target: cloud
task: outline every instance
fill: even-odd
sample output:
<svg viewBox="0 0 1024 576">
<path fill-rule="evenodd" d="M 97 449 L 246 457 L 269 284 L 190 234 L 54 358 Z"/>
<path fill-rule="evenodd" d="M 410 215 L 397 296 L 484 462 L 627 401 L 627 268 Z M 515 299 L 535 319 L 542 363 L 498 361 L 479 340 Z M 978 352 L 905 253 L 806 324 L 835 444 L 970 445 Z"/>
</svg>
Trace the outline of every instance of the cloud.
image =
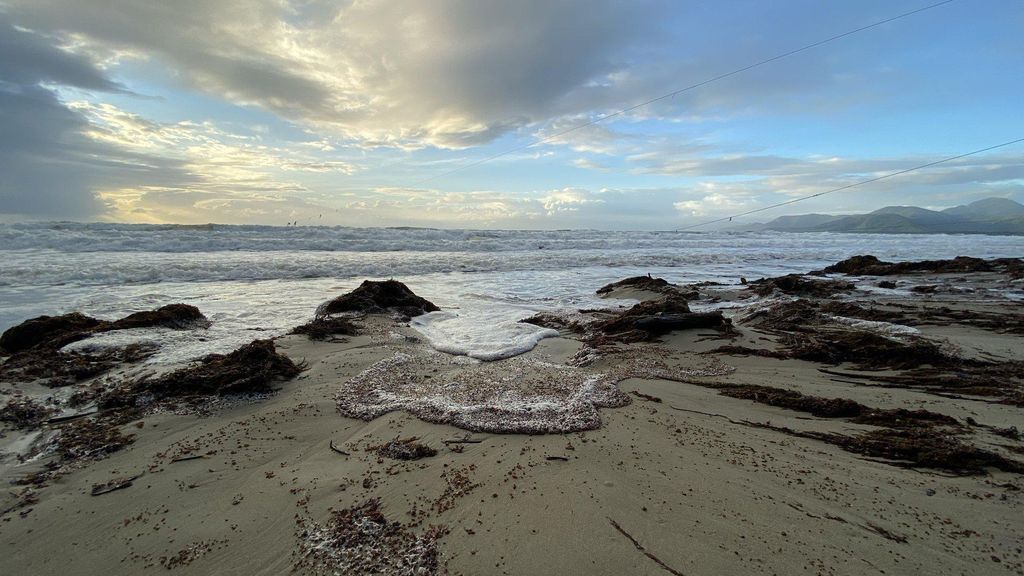
<svg viewBox="0 0 1024 576">
<path fill-rule="evenodd" d="M 0 213 L 32 218 L 94 218 L 103 213 L 106 206 L 93 194 L 96 187 L 102 185 L 120 185 L 127 182 L 152 184 L 187 181 L 187 175 L 174 161 L 126 151 L 89 137 L 90 124 L 87 118 L 61 101 L 54 91 L 44 86 L 53 83 L 84 89 L 122 92 L 122 87 L 109 79 L 88 59 L 68 53 L 49 44 L 49 39 L 13 27 L 0 16 Z"/>
<path fill-rule="evenodd" d="M 333 130 L 369 145 L 430 145 L 459 148 L 485 143 L 514 128 L 584 108 L 575 93 L 623 69 L 628 63 L 622 52 L 649 37 L 657 21 L 649 16 L 654 3 L 627 4 L 614 0 L 550 2 L 543 0 L 516 2 L 448 0 L 402 3 L 373 0 L 345 3 L 244 0 L 165 2 L 161 0 L 80 0 L 72 3 L 49 0 L 13 0 L 11 10 L 23 25 L 72 38 L 85 50 L 91 46 L 136 53 L 170 67 L 187 85 L 239 104 L 259 106 L 290 119 Z"/>
</svg>

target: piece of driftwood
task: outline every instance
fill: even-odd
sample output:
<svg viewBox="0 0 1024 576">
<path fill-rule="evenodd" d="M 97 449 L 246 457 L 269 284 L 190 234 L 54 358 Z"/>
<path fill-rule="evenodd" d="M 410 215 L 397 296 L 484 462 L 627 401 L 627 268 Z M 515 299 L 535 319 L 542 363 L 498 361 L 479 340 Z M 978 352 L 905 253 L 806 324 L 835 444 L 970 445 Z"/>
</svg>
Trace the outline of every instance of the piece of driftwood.
<svg viewBox="0 0 1024 576">
<path fill-rule="evenodd" d="M 649 316 L 638 318 L 635 322 L 635 327 L 642 330 L 653 333 L 664 333 L 678 330 L 700 328 L 711 328 L 721 326 L 724 320 L 721 311 L 712 312 L 687 313 L 679 314 L 668 314 L 656 316 Z"/>
<path fill-rule="evenodd" d="M 201 454 L 194 455 L 190 455 L 177 457 L 173 458 L 170 462 L 173 463 L 192 460 L 205 458 L 205 455 Z"/>
<path fill-rule="evenodd" d="M 633 544 L 635 548 L 653 561 L 666 571 L 676 576 L 683 576 L 682 573 L 672 568 L 649 551 L 635 538 L 627 532 L 614 520 L 609 517 L 608 519 L 613 527 Z"/>
<path fill-rule="evenodd" d="M 464 438 L 462 439 L 452 439 L 444 440 L 442 444 L 476 444 L 484 442 L 482 439 L 476 439 Z"/>
<path fill-rule="evenodd" d="M 116 479 L 103 483 L 93 485 L 90 493 L 92 496 L 96 496 L 104 494 L 129 487 L 132 485 L 135 480 L 142 476 L 142 473 L 130 477 L 117 479 Z"/>
<path fill-rule="evenodd" d="M 345 456 L 349 456 L 351 455 L 347 452 L 342 450 L 336 447 L 333 441 L 332 439 L 329 444 L 330 449 L 335 452 Z"/>
<path fill-rule="evenodd" d="M 91 411 L 63 416 L 59 416 L 48 419 L 43 423 L 47 424 L 53 424 L 62 423 L 75 420 L 89 416 L 98 413 L 95 411 Z"/>
<path fill-rule="evenodd" d="M 567 461 L 570 459 L 569 458 L 562 456 L 546 456 L 545 459 L 549 461 Z"/>
</svg>

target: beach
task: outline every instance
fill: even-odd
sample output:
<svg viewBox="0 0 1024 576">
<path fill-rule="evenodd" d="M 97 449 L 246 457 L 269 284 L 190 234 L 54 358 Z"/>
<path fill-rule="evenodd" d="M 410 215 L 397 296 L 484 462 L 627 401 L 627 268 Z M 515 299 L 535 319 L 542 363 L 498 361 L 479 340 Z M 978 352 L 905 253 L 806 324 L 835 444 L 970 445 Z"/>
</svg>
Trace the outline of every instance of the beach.
<svg viewBox="0 0 1024 576">
<path fill-rule="evenodd" d="M 154 402 L 116 425 L 132 441 L 102 457 L 71 461 L 54 477 L 9 488 L 2 502 L 0 571 L 11 574 L 104 573 L 259 574 L 298 573 L 607 574 L 712 574 L 741 571 L 762 574 L 1022 574 L 1021 453 L 1020 302 L 992 296 L 1020 284 L 1013 270 L 897 273 L 880 276 L 835 273 L 743 286 L 650 284 L 644 277 L 603 290 L 604 309 L 529 319 L 555 332 L 522 354 L 487 362 L 437 351 L 402 313 L 357 314 L 351 321 L 357 333 L 312 340 L 301 334 L 276 337 L 273 346 L 303 369 L 296 377 L 275 379 L 268 393 Z M 872 367 L 851 347 L 846 361 L 814 361 L 802 329 L 814 325 L 808 341 L 828 343 L 836 334 L 885 338 L 899 354 Z M 618 330 L 637 304 L 655 310 L 672 302 L 673 312 L 654 312 L 651 318 L 683 318 L 679 306 L 725 311 L 722 318 L 697 329 Z M 919 352 L 955 360 L 972 389 L 934 385 L 926 371 L 945 360 L 914 361 Z M 895 457 L 859 440 L 878 432 L 925 443 Z M 44 469 L 53 454 L 4 468 L 5 484 Z M 862 319 L 833 313 L 840 302 L 848 315 L 870 310 Z M 802 305 L 800 321 L 781 319 Z M 41 424 L 43 436 L 66 424 Z"/>
</svg>

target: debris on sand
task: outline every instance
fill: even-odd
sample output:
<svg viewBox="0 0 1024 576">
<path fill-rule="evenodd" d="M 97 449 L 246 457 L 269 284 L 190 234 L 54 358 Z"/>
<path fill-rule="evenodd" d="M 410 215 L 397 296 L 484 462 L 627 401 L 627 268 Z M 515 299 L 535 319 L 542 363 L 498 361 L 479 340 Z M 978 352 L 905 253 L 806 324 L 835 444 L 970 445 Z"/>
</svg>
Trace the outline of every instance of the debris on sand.
<svg viewBox="0 0 1024 576">
<path fill-rule="evenodd" d="M 16 484 L 40 486 L 51 480 L 58 478 L 90 461 L 104 458 L 110 454 L 121 450 L 135 441 L 135 435 L 121 432 L 120 427 L 130 419 L 130 413 L 124 412 L 104 417 L 97 417 L 67 422 L 59 427 L 58 432 L 32 455 L 52 455 L 56 458 L 47 463 L 44 469 L 25 478 L 18 480 Z"/>
<path fill-rule="evenodd" d="M 855 287 L 852 283 L 844 281 L 809 278 L 798 274 L 790 274 L 785 276 L 761 279 L 749 283 L 748 288 L 760 296 L 768 296 L 778 291 L 786 294 L 803 296 L 830 297 L 840 293 L 852 291 Z"/>
<path fill-rule="evenodd" d="M 984 272 L 1001 272 L 1013 275 L 1019 274 L 1024 267 L 1024 260 L 1017 258 L 1002 258 L 987 260 L 979 258 L 960 256 L 952 259 L 894 263 L 883 261 L 872 255 L 857 255 L 825 268 L 819 272 L 866 276 L 882 276 L 913 273 L 961 273 Z"/>
<path fill-rule="evenodd" d="M 378 574 L 427 576 L 443 573 L 437 541 L 447 533 L 442 527 L 432 526 L 419 536 L 408 527 L 397 521 L 389 521 L 382 512 L 379 499 L 372 499 L 362 504 L 341 510 L 331 511 L 328 520 L 322 524 L 308 519 L 300 519 L 298 535 L 300 542 L 294 565 L 294 569 L 319 575 L 340 574 L 363 575 Z"/>
<path fill-rule="evenodd" d="M 181 330 L 199 328 L 208 328 L 211 323 L 196 306 L 178 303 L 164 306 L 152 311 L 137 312 L 102 327 L 97 331 L 119 330 L 123 329 L 161 327 Z"/>
<path fill-rule="evenodd" d="M 416 460 L 437 455 L 437 450 L 418 442 L 417 436 L 404 439 L 395 439 L 378 446 L 371 449 L 381 456 L 399 460 Z"/>
<path fill-rule="evenodd" d="M 7 422 L 20 429 L 36 428 L 58 410 L 28 397 L 17 397 L 12 399 L 0 409 L 0 422 Z"/>
<path fill-rule="evenodd" d="M 10 353 L 21 352 L 37 346 L 45 344 L 52 348 L 59 348 L 69 343 L 86 337 L 94 329 L 103 324 L 103 321 L 75 312 L 59 316 L 42 316 L 27 320 L 5 331 L 0 338 L 0 348 Z"/>
<path fill-rule="evenodd" d="M 328 316 L 324 317 L 318 317 L 302 325 L 296 327 L 292 329 L 291 334 L 304 334 L 311 340 L 326 340 L 337 335 L 353 336 L 358 334 L 358 330 L 355 324 L 348 318 L 333 316 Z"/>
<path fill-rule="evenodd" d="M 658 336 L 677 330 L 700 328 L 710 328 L 719 330 L 727 333 L 731 332 L 731 322 L 722 315 L 721 311 L 698 313 L 691 312 L 686 299 L 677 293 L 658 299 L 641 302 L 604 320 L 596 322 L 590 327 L 592 334 L 586 339 L 591 342 L 611 341 L 632 342 L 651 340 Z"/>
<path fill-rule="evenodd" d="M 382 314 L 394 312 L 411 317 L 439 310 L 437 306 L 412 292 L 406 285 L 396 280 L 376 281 L 366 280 L 355 290 L 322 304 L 315 313 L 318 318 L 345 312 L 359 312 L 371 314 Z"/>
<path fill-rule="evenodd" d="M 115 389 L 100 401 L 101 406 L 134 405 L 141 393 L 151 395 L 157 399 L 201 395 L 223 395 L 237 393 L 270 391 L 271 383 L 280 378 L 292 378 L 301 372 L 302 368 L 286 356 L 277 352 L 272 340 L 255 340 L 226 355 L 216 354 L 209 355 L 195 364 L 149 380 L 142 380 L 130 385 L 128 389 Z"/>
<path fill-rule="evenodd" d="M 103 373 L 121 364 L 138 362 L 149 357 L 156 352 L 156 348 L 147 344 L 131 344 L 121 348 L 108 348 L 95 351 L 61 351 L 45 346 L 38 346 L 16 353 L 0 365 L 0 382 L 22 382 L 37 381 L 44 386 L 57 387 L 70 385 Z"/>
</svg>

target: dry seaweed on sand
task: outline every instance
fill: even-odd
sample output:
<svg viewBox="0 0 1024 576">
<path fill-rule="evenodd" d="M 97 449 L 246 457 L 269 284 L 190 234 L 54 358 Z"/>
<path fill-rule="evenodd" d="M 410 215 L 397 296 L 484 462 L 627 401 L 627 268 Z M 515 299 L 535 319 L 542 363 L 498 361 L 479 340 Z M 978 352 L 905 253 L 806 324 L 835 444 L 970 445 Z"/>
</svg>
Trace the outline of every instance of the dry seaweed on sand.
<svg viewBox="0 0 1024 576">
<path fill-rule="evenodd" d="M 913 466 L 944 470 L 964 474 L 979 474 L 990 468 L 1013 473 L 1024 473 L 1024 464 L 1004 457 L 996 453 L 967 444 L 951 433 L 944 433 L 928 426 L 902 429 L 885 428 L 853 436 L 833 434 L 827 435 L 826 441 L 849 451 L 867 456 L 907 462 Z"/>
<path fill-rule="evenodd" d="M 815 416 L 825 418 L 846 418 L 856 423 L 901 428 L 924 425 L 934 425 L 959 426 L 959 421 L 950 416 L 926 410 L 888 409 L 872 408 L 850 399 L 840 398 L 829 398 L 807 395 L 796 391 L 766 386 L 750 385 L 720 385 L 712 387 L 718 388 L 720 394 L 731 397 L 751 400 L 763 404 L 809 413 Z"/>
<path fill-rule="evenodd" d="M 25 397 L 20 398 L 16 397 L 12 399 L 0 409 L 0 422 L 6 422 L 11 424 L 16 428 L 36 428 L 58 410 L 52 407 L 47 406 L 31 398 Z"/>
<path fill-rule="evenodd" d="M 290 334 L 298 334 L 305 335 L 311 340 L 326 340 L 337 335 L 353 336 L 358 334 L 358 330 L 355 324 L 349 318 L 328 316 L 326 317 L 317 317 L 303 325 L 297 326 L 291 330 Z"/>
<path fill-rule="evenodd" d="M 365 281 L 353 291 L 333 299 L 321 305 L 315 313 L 318 318 L 345 312 L 359 312 L 377 314 L 395 312 L 408 316 L 416 316 L 439 310 L 437 306 L 412 292 L 406 285 L 398 281 L 392 279 L 384 281 Z"/>
<path fill-rule="evenodd" d="M 153 379 L 137 382 L 125 389 L 116 389 L 101 399 L 101 406 L 109 407 L 127 404 L 134 405 L 139 394 L 149 394 L 158 399 L 162 398 L 201 395 L 220 395 L 251 392 L 265 392 L 270 390 L 272 382 L 279 378 L 292 378 L 304 369 L 276 350 L 273 340 L 255 340 L 226 355 L 212 354 L 197 363 Z"/>
<path fill-rule="evenodd" d="M 59 477 L 85 462 L 104 458 L 110 454 L 121 450 L 135 441 L 135 435 L 122 433 L 120 426 L 125 423 L 128 412 L 113 414 L 108 417 L 91 418 L 69 422 L 61 426 L 56 434 L 41 450 L 41 454 L 52 454 L 55 458 L 41 471 L 15 482 L 19 484 L 40 485 Z"/>
<path fill-rule="evenodd" d="M 444 569 L 436 542 L 447 533 L 442 527 L 432 526 L 419 535 L 400 522 L 388 520 L 381 509 L 380 500 L 372 499 L 360 505 L 340 510 L 332 510 L 328 519 L 322 523 L 299 518 L 299 548 L 295 555 L 294 568 L 320 575 L 335 574 L 367 575 L 374 574 L 425 576 L 443 573 Z"/>
<path fill-rule="evenodd" d="M 416 460 L 437 455 L 437 450 L 424 444 L 417 442 L 417 436 L 404 439 L 395 439 L 370 449 L 383 457 L 400 460 Z"/>
<path fill-rule="evenodd" d="M 842 293 L 852 291 L 855 287 L 851 282 L 810 278 L 797 274 L 791 274 L 782 277 L 766 278 L 755 281 L 749 283 L 748 288 L 760 296 L 768 296 L 777 291 L 787 294 L 806 296 L 829 297 Z"/>
</svg>

